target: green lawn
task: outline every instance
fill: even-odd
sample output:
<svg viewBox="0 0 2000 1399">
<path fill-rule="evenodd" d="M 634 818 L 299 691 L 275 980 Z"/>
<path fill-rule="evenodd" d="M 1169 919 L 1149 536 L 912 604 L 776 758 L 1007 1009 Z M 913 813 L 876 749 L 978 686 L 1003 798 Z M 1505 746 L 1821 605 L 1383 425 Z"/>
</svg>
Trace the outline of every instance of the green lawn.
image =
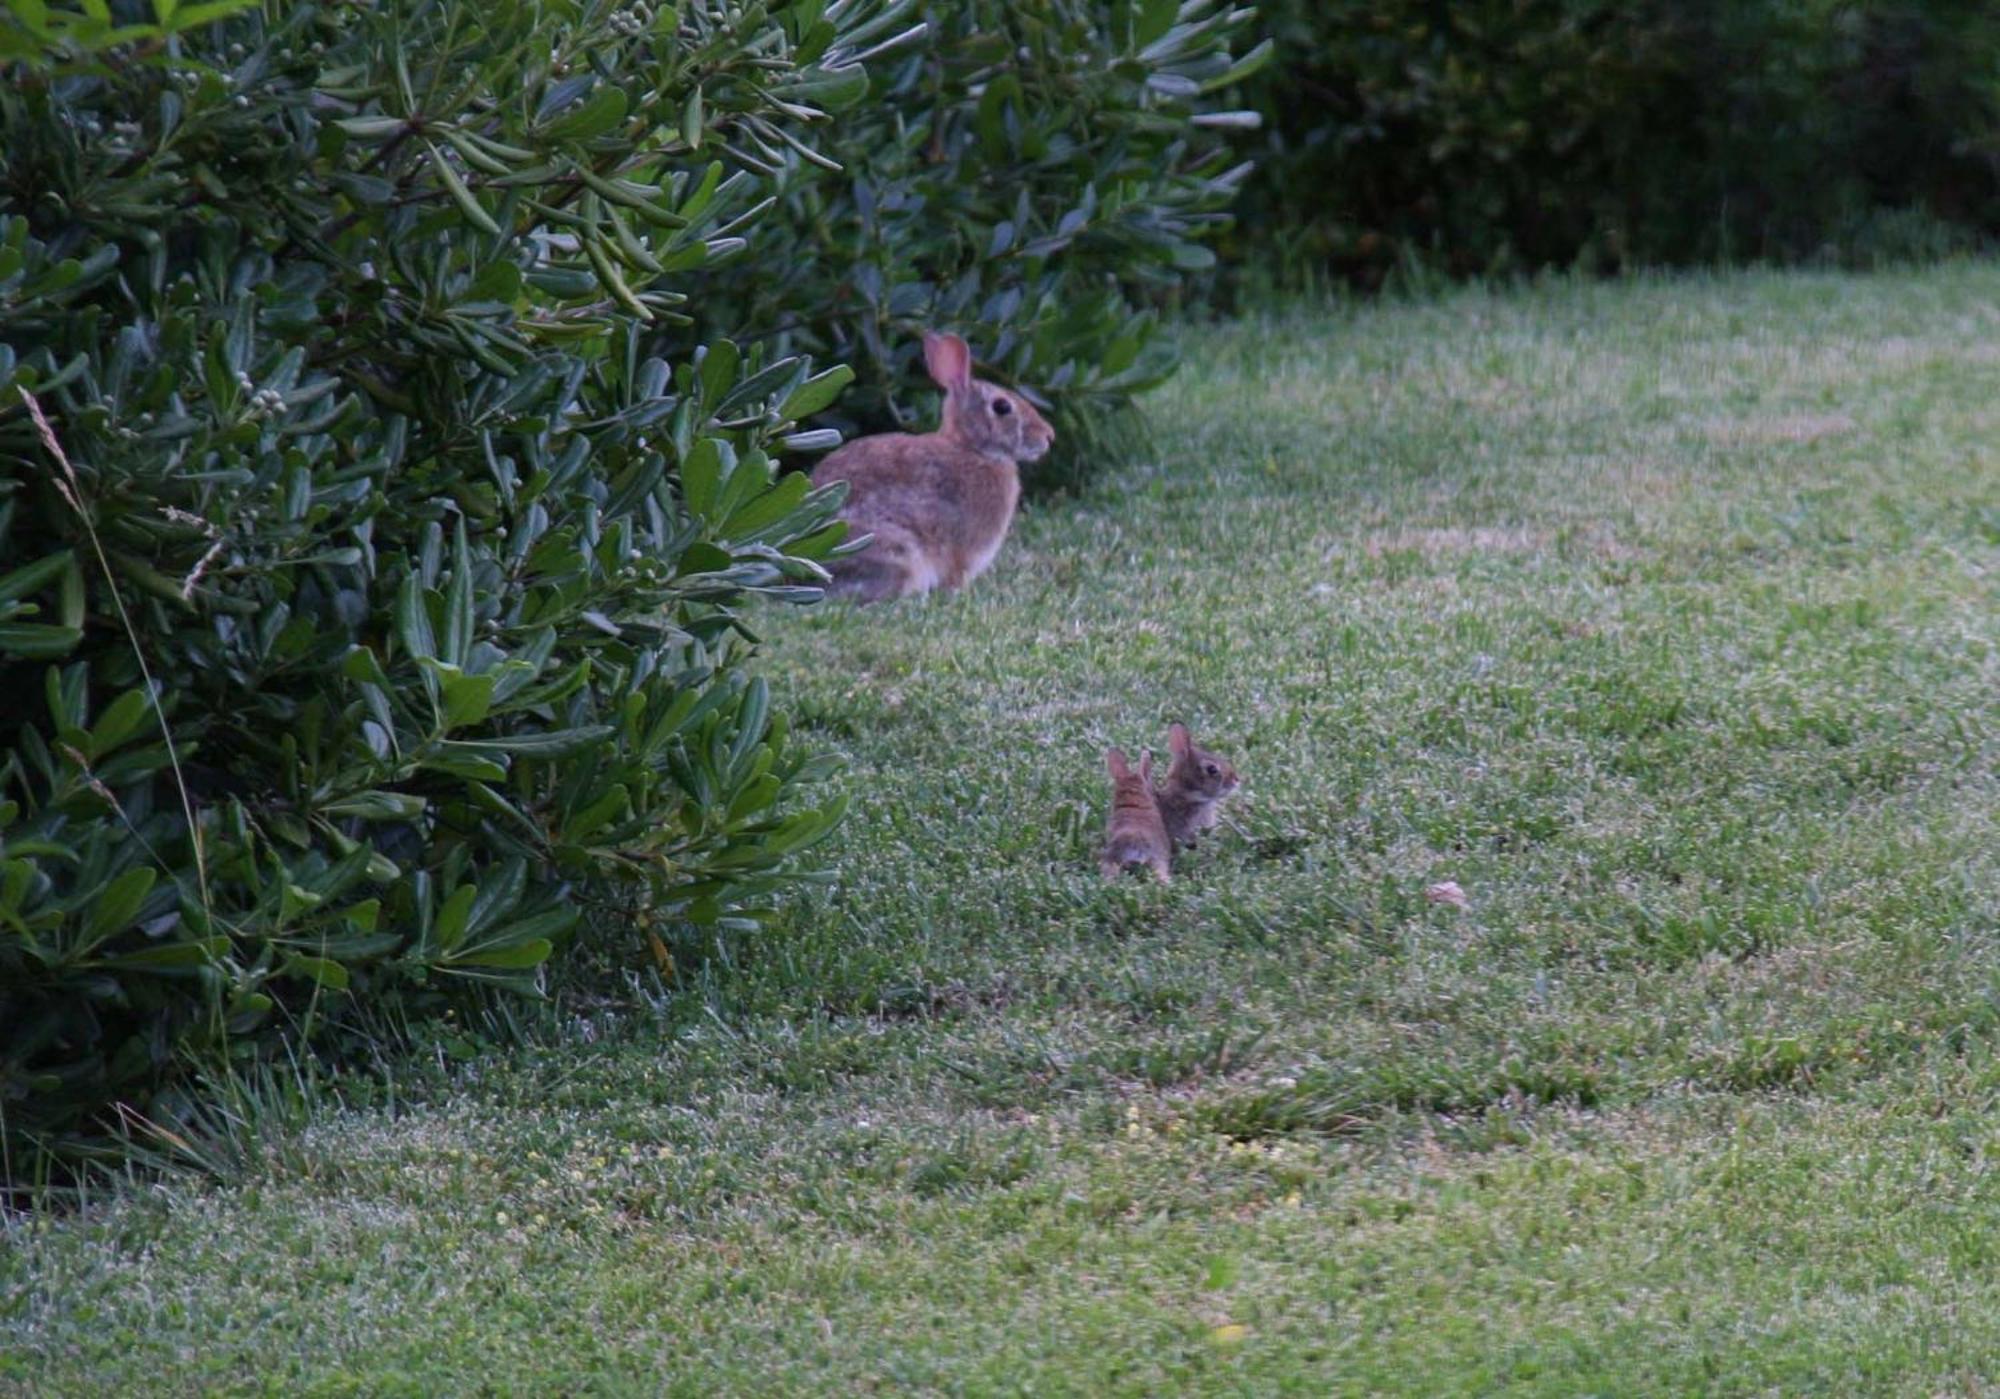
<svg viewBox="0 0 2000 1399">
<path fill-rule="evenodd" d="M 1034 501 L 993 571 L 963 597 L 766 617 L 769 677 L 809 739 L 851 758 L 854 814 L 826 856 L 838 878 L 765 936 L 684 960 L 687 995 L 566 1018 L 542 1048 L 419 1078 L 402 1110 L 324 1111 L 227 1187 L 180 1181 L 0 1239 L 0 1388 L 55 1394 L 158 1392 L 1382 1392 L 1967 1392 L 2000 1368 L 2000 779 L 2000 267 L 1874 276 L 1757 276 L 1551 288 L 1319 311 L 1188 333 L 1189 368 L 1152 402 L 1160 460 L 1078 498 Z M 1176 717 L 1246 773 L 1232 820 L 1166 887 L 1096 878 L 1106 744 L 1161 749 Z M 1464 887 L 1466 910 L 1425 900 L 1441 879 Z"/>
</svg>

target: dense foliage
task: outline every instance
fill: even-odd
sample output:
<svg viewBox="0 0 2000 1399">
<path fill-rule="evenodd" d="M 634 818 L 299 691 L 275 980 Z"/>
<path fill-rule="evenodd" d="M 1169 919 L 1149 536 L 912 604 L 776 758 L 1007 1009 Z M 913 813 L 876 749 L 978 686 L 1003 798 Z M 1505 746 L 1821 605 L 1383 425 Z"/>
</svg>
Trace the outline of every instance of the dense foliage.
<svg viewBox="0 0 2000 1399">
<path fill-rule="evenodd" d="M 1252 91 L 1268 122 L 1236 252 L 1257 271 L 1282 277 L 1321 266 L 1370 284 L 1401 262 L 1468 274 L 1574 263 L 1602 267 L 1729 259 L 1878 258 L 1935 253 L 2000 231 L 2000 13 L 1973 0 L 1857 5 L 1847 0 L 1641 0 L 1475 0 L 1444 6 L 1425 0 L 1268 0 L 1263 6 L 1279 51 Z"/>
<path fill-rule="evenodd" d="M 742 598 L 809 599 L 840 533 L 832 500 L 774 461 L 799 422 L 832 402 L 848 373 L 678 330 L 717 264 L 756 237 L 765 174 L 743 145 L 804 147 L 810 123 L 867 91 L 856 55 L 895 11 L 860 0 L 743 7 L 717 0 L 621 8 L 556 0 L 431 0 L 384 6 L 159 2 L 151 13 L 12 5 L 0 22 L 0 1119 L 14 1177 L 100 1138 L 108 1114 L 171 1122 L 186 1069 L 338 1041 L 345 1027 L 394 1023 L 467 987 L 528 985 L 591 898 L 617 906 L 643 957 L 691 926 L 750 926 L 792 857 L 836 820 L 839 803 L 803 804 L 825 766 L 792 747 L 762 685 L 739 674 Z"/>
<path fill-rule="evenodd" d="M 961 0 L 925 6 L 929 29 L 897 58 L 872 65 L 872 93 L 819 143 L 838 173 L 789 157 L 782 166 L 782 198 L 758 256 L 722 273 L 731 322 L 780 328 L 777 344 L 853 364 L 858 383 L 841 403 L 842 425 L 876 430 L 934 425 L 935 395 L 922 367 L 918 331 L 946 325 L 969 337 L 984 375 L 1021 388 L 1052 409 L 1058 452 L 1029 482 L 1070 479 L 1131 441 L 1131 397 L 1171 373 L 1175 355 L 1157 323 L 1156 308 L 1216 260 L 1209 246 L 1245 173 L 1237 132 L 1255 116 L 1226 109 L 1234 87 L 1270 53 L 1257 42 L 1253 11 L 1213 0 L 1041 0 Z"/>
</svg>

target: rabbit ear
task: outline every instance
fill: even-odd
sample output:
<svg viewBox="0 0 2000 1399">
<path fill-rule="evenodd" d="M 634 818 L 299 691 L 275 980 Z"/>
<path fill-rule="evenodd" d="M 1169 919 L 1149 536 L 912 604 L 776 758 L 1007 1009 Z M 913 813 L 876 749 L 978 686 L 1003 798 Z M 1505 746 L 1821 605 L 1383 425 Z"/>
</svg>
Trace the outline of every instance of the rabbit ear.
<svg viewBox="0 0 2000 1399">
<path fill-rule="evenodd" d="M 1169 742 L 1170 752 L 1177 758 L 1185 757 L 1191 747 L 1191 736 L 1185 725 L 1176 722 L 1169 729 Z"/>
<path fill-rule="evenodd" d="M 1108 771 L 1116 779 L 1130 776 L 1130 768 L 1126 756 L 1119 748 L 1106 749 L 1105 758 Z"/>
<path fill-rule="evenodd" d="M 934 381 L 948 391 L 961 391 L 969 388 L 971 381 L 971 359 L 967 343 L 957 334 L 926 332 L 923 341 L 927 368 Z"/>
<path fill-rule="evenodd" d="M 1153 756 L 1149 749 L 1142 752 L 1140 767 L 1140 774 L 1143 780 L 1150 783 L 1152 774 Z"/>
</svg>

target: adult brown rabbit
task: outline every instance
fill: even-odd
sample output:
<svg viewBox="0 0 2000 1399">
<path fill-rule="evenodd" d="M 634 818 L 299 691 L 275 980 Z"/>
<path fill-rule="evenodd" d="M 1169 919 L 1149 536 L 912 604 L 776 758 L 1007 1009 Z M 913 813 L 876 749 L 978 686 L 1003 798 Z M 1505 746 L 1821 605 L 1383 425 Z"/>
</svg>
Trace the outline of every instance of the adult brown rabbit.
<svg viewBox="0 0 2000 1399">
<path fill-rule="evenodd" d="M 1113 800 L 1105 844 L 1099 860 L 1100 873 L 1107 879 L 1115 879 L 1131 867 L 1147 867 L 1162 884 L 1169 881 L 1170 842 L 1152 787 L 1152 754 L 1143 752 L 1139 769 L 1135 773 L 1122 750 L 1113 747 L 1104 754 L 1107 767 L 1113 781 Z"/>
<path fill-rule="evenodd" d="M 941 425 L 931 434 L 883 434 L 858 439 L 829 454 L 811 474 L 815 488 L 846 480 L 850 492 L 841 512 L 852 536 L 873 535 L 867 548 L 832 562 L 829 594 L 870 602 L 942 588 L 959 589 L 989 566 L 1007 534 L 1020 494 L 1018 464 L 1043 457 L 1055 435 L 1036 408 L 1016 393 L 972 378 L 970 349 L 959 335 L 926 332 L 923 343 L 927 369 L 945 393 Z"/>
</svg>

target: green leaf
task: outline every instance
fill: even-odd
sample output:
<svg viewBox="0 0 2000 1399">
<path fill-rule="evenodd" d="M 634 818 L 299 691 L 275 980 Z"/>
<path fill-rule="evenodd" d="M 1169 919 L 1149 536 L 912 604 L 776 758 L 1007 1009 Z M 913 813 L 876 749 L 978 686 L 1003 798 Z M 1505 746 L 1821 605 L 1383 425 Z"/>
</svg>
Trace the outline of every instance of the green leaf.
<svg viewBox="0 0 2000 1399">
<path fill-rule="evenodd" d="M 696 86 L 689 95 L 683 107 L 680 130 L 683 142 L 691 150 L 699 150 L 704 132 L 703 107 L 703 95 L 700 87 Z"/>
<path fill-rule="evenodd" d="M 86 664 L 76 663 L 63 668 L 50 667 L 45 673 L 45 695 L 50 716 L 58 726 L 80 730 L 87 726 L 87 694 L 88 668 Z"/>
<path fill-rule="evenodd" d="M 724 454 L 728 451 L 728 465 L 733 465 L 733 453 L 722 440 L 705 436 L 697 442 L 681 469 L 681 485 L 688 509 L 699 518 L 710 519 L 720 497 L 722 485 L 727 473 Z"/>
<path fill-rule="evenodd" d="M 443 952 L 448 953 L 462 941 L 468 930 L 470 916 L 477 893 L 476 886 L 465 884 L 455 889 L 439 910 L 432 932 L 437 945 Z"/>
<path fill-rule="evenodd" d="M 324 902 L 324 896 L 303 886 L 285 879 L 280 881 L 280 922 L 288 926 Z M 310 842 L 301 829 L 296 842 L 302 846 Z M 274 826 L 278 824 L 274 818 Z"/>
<path fill-rule="evenodd" d="M 428 808 L 428 800 L 420 795 L 373 789 L 357 792 L 318 804 L 319 814 L 336 819 L 346 818 L 367 821 L 411 821 L 422 817 Z"/>
<path fill-rule="evenodd" d="M 516 735 L 500 738 L 473 740 L 445 740 L 435 746 L 442 755 L 468 754 L 475 756 L 506 755 L 535 758 L 547 758 L 565 755 L 604 741 L 617 731 L 610 724 L 596 724 L 569 729 Z"/>
<path fill-rule="evenodd" d="M 512 911 L 519 901 L 526 884 L 526 861 L 517 857 L 507 861 L 498 871 L 488 872 L 479 886 L 467 922 L 468 933 L 475 936 L 485 931 L 494 920 Z"/>
<path fill-rule="evenodd" d="M 349 650 L 342 663 L 342 673 L 351 679 L 388 689 L 391 683 L 387 674 L 373 650 L 365 645 L 355 645 Z"/>
<path fill-rule="evenodd" d="M 781 417 L 795 421 L 803 419 L 823 410 L 836 401 L 842 391 L 854 378 L 854 371 L 846 365 L 839 365 L 807 380 L 784 401 L 779 410 Z"/>
<path fill-rule="evenodd" d="M 350 934 L 322 935 L 304 935 L 292 940 L 309 946 L 313 953 L 345 964 L 372 961 L 398 949 L 404 941 L 403 935 L 392 932 L 359 932 Z"/>
<path fill-rule="evenodd" d="M 374 207 L 386 206 L 396 195 L 396 186 L 391 182 L 378 176 L 343 171 L 328 175 L 329 183 L 365 206 Z"/>
<path fill-rule="evenodd" d="M 81 642 L 83 634 L 80 628 L 41 624 L 0 622 L 0 653 L 28 659 L 52 659 L 67 655 Z"/>
<path fill-rule="evenodd" d="M 682 217 L 692 222 L 707 208 L 721 182 L 724 167 L 720 161 L 711 161 L 704 172 L 702 180 L 678 209 Z"/>
<path fill-rule="evenodd" d="M 327 989 L 344 992 L 350 985 L 350 972 L 340 963 L 328 958 L 298 953 L 293 953 L 286 959 L 283 970 L 285 975 L 309 979 Z"/>
<path fill-rule="evenodd" d="M 600 87 L 580 106 L 561 116 L 544 128 L 543 135 L 553 141 L 572 143 L 585 141 L 608 131 L 622 121 L 630 105 L 626 93 L 619 87 L 606 85 Z"/>
<path fill-rule="evenodd" d="M 563 825 L 560 838 L 571 843 L 582 844 L 607 824 L 624 816 L 630 805 L 629 790 L 622 784 L 615 784 L 589 805 L 569 818 Z"/>
<path fill-rule="evenodd" d="M 514 969 L 532 968 L 546 962 L 554 945 L 546 939 L 534 939 L 526 942 L 504 946 L 483 946 L 467 950 L 449 959 L 453 965 Z"/>
<path fill-rule="evenodd" d="M 718 533 L 730 539 L 748 539 L 793 514 L 812 490 L 810 478 L 804 473 L 794 472 L 781 477 L 776 484 L 730 514 L 720 525 Z"/>
<path fill-rule="evenodd" d="M 73 551 L 65 549 L 49 555 L 0 577 L 0 602 L 11 602 L 28 596 L 44 587 L 66 569 L 74 558 Z"/>
<path fill-rule="evenodd" d="M 440 681 L 444 695 L 443 727 L 446 732 L 483 723 L 491 709 L 495 678 L 492 673 L 469 675 L 453 670 L 441 674 Z"/>
<path fill-rule="evenodd" d="M 407 653 L 417 659 L 437 657 L 436 641 L 420 581 L 413 573 L 404 579 L 399 591 L 396 616 L 398 637 Z"/>
<path fill-rule="evenodd" d="M 1276 48 L 1274 39 L 1266 38 L 1222 73 L 1203 82 L 1200 89 L 1204 93 L 1209 93 L 1239 84 L 1263 69 L 1275 55 Z"/>
<path fill-rule="evenodd" d="M 689 547 L 681 556 L 676 576 L 683 577 L 698 574 L 719 572 L 730 568 L 734 563 L 734 558 L 726 551 L 708 542 L 697 542 Z"/>
<path fill-rule="evenodd" d="M 718 339 L 708 345 L 700 364 L 700 377 L 702 385 L 702 401 L 705 409 L 713 411 L 737 381 L 741 360 L 741 352 L 733 342 L 726 339 Z"/>
<path fill-rule="evenodd" d="M 424 145 L 432 166 L 450 197 L 471 222 L 482 231 L 495 236 L 501 232 L 499 225 L 471 192 L 449 162 L 430 141 L 425 141 Z"/>
<path fill-rule="evenodd" d="M 90 731 L 87 754 L 93 763 L 111 753 L 137 733 L 151 713 L 151 699 L 146 690 L 132 690 L 122 695 L 107 708 Z"/>
<path fill-rule="evenodd" d="M 1135 47 L 1142 49 L 1151 46 L 1167 34 L 1179 14 L 1180 0 L 1141 0 L 1140 10 L 1134 32 Z"/>
<path fill-rule="evenodd" d="M 473 134 L 454 128 L 445 128 L 441 133 L 446 141 L 468 165 L 484 174 L 495 177 L 511 176 L 519 166 L 501 158 L 475 138 Z M 526 153 L 520 158 L 524 162 L 532 157 L 532 153 Z"/>
<path fill-rule="evenodd" d="M 475 623 L 471 556 L 463 515 L 455 521 L 452 574 L 445 600 L 442 659 L 457 667 L 465 667 L 468 662 Z"/>
<path fill-rule="evenodd" d="M 490 756 L 451 751 L 437 751 L 418 758 L 417 765 L 422 770 L 442 772 L 448 775 L 473 781 L 491 782 L 504 780 L 510 771 L 504 760 Z"/>
<path fill-rule="evenodd" d="M 94 946 L 131 926 L 139 909 L 155 883 L 155 870 L 146 866 L 139 866 L 128 870 L 110 882 L 92 903 L 84 924 L 83 937 L 86 946 Z"/>
<path fill-rule="evenodd" d="M 85 620 L 87 599 L 82 570 L 73 557 L 70 564 L 63 572 L 60 593 L 59 616 L 60 624 L 68 628 L 81 629 Z"/>
<path fill-rule="evenodd" d="M 731 769 L 739 767 L 749 752 L 763 737 L 769 712 L 769 687 L 763 676 L 756 676 L 748 683 L 737 719 L 737 731 L 730 756 Z"/>
<path fill-rule="evenodd" d="M 987 159 L 996 163 L 1005 162 L 1011 153 L 1002 113 L 1009 99 L 1019 96 L 1019 81 L 1011 75 L 1005 75 L 988 83 L 974 110 L 973 122 Z"/>
<path fill-rule="evenodd" d="M 579 916 L 579 910 L 573 906 L 560 906 L 547 909 L 507 925 L 480 944 L 481 949 L 491 949 L 556 937 L 573 927 Z M 474 949 L 467 948 L 460 956 L 469 955 Z"/>
<path fill-rule="evenodd" d="M 226 956 L 229 948 L 229 938 L 219 936 L 207 938 L 172 942 L 101 959 L 94 964 L 105 968 L 138 970 L 180 968 L 209 965 L 219 962 Z"/>
<path fill-rule="evenodd" d="M 175 32 L 185 32 L 254 8 L 261 0 L 207 0 L 207 2 L 176 8 L 170 28 Z"/>
<path fill-rule="evenodd" d="M 730 416 L 749 406 L 763 403 L 783 389 L 787 392 L 797 384 L 803 382 L 806 365 L 799 356 L 780 357 L 752 375 L 739 378 L 732 388 L 720 401 L 715 410 L 718 416 Z"/>
<path fill-rule="evenodd" d="M 576 170 L 583 183 L 602 197 L 606 204 L 601 210 L 614 230 L 621 249 L 636 267 L 653 272 L 663 270 L 652 258 L 650 250 L 625 227 L 617 212 L 618 208 L 631 209 L 655 227 L 675 229 L 686 227 L 687 221 L 678 212 L 654 203 L 658 193 L 655 188 L 616 178 L 600 176 L 581 164 Z"/>
<path fill-rule="evenodd" d="M 765 838 L 762 848 L 766 854 L 774 857 L 797 853 L 823 838 L 837 827 L 846 810 L 849 798 L 844 794 L 819 810 L 805 812 L 789 820 Z"/>
<path fill-rule="evenodd" d="M 861 102 L 868 95 L 869 85 L 866 69 L 860 64 L 848 64 L 837 67 L 821 67 L 811 70 L 786 85 L 785 92 L 788 99 L 813 103 L 831 112 L 847 111 Z"/>
<path fill-rule="evenodd" d="M 601 286 L 629 312 L 643 322 L 654 320 L 653 312 L 641 301 L 625 280 L 604 241 L 594 228 L 580 235 L 584 253 Z"/>
<path fill-rule="evenodd" d="M 352 118 L 338 119 L 333 124 L 351 136 L 364 141 L 379 141 L 387 139 L 410 129 L 410 123 L 406 118 L 384 115 L 372 115 Z"/>
<path fill-rule="evenodd" d="M 745 786 L 732 801 L 727 813 L 728 820 L 739 823 L 755 813 L 770 808 L 782 795 L 783 785 L 776 776 L 766 774 Z"/>
</svg>

